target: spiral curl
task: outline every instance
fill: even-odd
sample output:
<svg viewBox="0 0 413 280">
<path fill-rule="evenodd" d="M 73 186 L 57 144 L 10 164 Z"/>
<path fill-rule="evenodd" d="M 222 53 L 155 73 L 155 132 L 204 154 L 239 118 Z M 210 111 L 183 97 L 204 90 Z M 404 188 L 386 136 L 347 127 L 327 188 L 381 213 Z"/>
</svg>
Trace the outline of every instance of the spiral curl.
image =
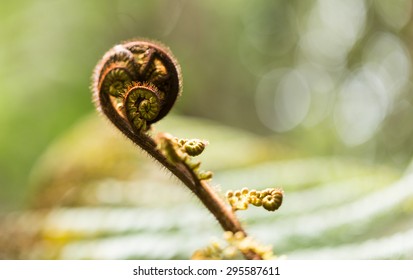
<svg viewBox="0 0 413 280">
<path fill-rule="evenodd" d="M 147 131 L 151 125 L 161 119 L 169 112 L 182 90 L 182 79 L 179 65 L 168 49 L 160 44 L 144 40 L 136 40 L 117 45 L 107 52 L 96 67 L 92 85 L 94 94 L 95 103 L 109 118 L 113 123 L 115 118 L 112 116 L 117 115 L 125 121 L 123 125 L 127 125 L 133 130 L 138 132 Z"/>
<path fill-rule="evenodd" d="M 203 152 L 205 148 L 208 143 L 207 141 L 198 139 L 177 139 L 177 141 L 182 151 L 189 155 L 190 156 L 194 157 L 199 155 Z"/>
<path fill-rule="evenodd" d="M 268 211 L 274 211 L 278 209 L 282 204 L 283 198 L 284 193 L 282 189 L 278 188 L 268 188 L 264 190 L 260 191 L 254 190 L 249 190 L 248 188 L 244 188 L 240 191 L 228 191 L 226 194 L 227 199 L 231 206 L 234 211 L 239 210 L 244 210 L 248 209 L 248 205 L 251 204 L 257 207 L 262 207 Z"/>
</svg>

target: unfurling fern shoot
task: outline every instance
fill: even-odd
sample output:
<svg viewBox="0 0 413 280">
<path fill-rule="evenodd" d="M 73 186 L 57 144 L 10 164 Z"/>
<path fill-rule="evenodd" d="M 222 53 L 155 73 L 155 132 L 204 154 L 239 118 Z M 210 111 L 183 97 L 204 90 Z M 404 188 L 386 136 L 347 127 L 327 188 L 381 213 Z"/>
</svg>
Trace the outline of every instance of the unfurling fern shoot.
<svg viewBox="0 0 413 280">
<path fill-rule="evenodd" d="M 106 53 L 96 66 L 93 76 L 92 88 L 94 102 L 97 108 L 101 112 L 127 137 L 165 167 L 195 194 L 221 225 L 224 231 L 247 236 L 245 231 L 232 210 L 208 183 L 212 176 L 212 172 L 199 170 L 200 162 L 195 162 L 192 158 L 204 152 L 207 142 L 203 140 L 193 139 L 178 139 L 167 133 L 160 133 L 153 138 L 148 132 L 153 124 L 166 116 L 173 106 L 182 89 L 182 78 L 179 64 L 168 48 L 159 43 L 146 40 L 133 40 L 115 46 Z M 248 259 L 262 259 L 262 255 L 250 248 L 241 253 Z M 267 205 L 272 205 L 271 200 Z"/>
</svg>

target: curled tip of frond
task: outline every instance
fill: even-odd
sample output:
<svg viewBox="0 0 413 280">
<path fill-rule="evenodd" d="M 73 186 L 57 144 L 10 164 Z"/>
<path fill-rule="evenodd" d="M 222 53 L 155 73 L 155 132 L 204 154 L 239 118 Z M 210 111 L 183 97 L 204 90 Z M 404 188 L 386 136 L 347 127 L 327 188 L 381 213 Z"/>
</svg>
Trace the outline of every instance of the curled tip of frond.
<svg viewBox="0 0 413 280">
<path fill-rule="evenodd" d="M 196 156 L 200 155 L 204 150 L 208 143 L 206 140 L 194 139 L 177 139 L 178 144 L 183 152 L 187 153 L 188 155 L 193 157 Z"/>
<path fill-rule="evenodd" d="M 197 161 L 193 161 L 192 157 L 201 154 L 207 145 L 207 141 L 196 139 L 179 139 L 167 133 L 159 133 L 156 138 L 156 141 L 158 145 L 157 147 L 172 164 L 182 163 L 192 170 L 199 180 L 208 180 L 212 178 L 213 174 L 211 171 L 200 171 L 199 169 L 201 162 Z"/>
<path fill-rule="evenodd" d="M 239 210 L 246 210 L 250 204 L 251 204 L 257 207 L 262 207 L 268 211 L 274 211 L 278 209 L 282 204 L 283 198 L 284 193 L 282 189 L 278 188 L 269 188 L 259 191 L 254 189 L 250 190 L 248 188 L 244 188 L 241 190 L 233 191 L 231 190 L 226 193 L 226 196 L 229 203 L 234 211 Z"/>
</svg>

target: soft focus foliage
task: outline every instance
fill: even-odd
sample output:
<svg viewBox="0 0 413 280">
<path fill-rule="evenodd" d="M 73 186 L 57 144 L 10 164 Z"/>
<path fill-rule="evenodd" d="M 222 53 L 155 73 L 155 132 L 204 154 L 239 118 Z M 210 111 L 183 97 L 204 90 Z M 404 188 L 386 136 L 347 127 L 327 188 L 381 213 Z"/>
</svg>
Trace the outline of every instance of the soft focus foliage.
<svg viewBox="0 0 413 280">
<path fill-rule="evenodd" d="M 31 210 L 0 217 L 0 224 L 3 229 L 0 233 L 1 258 L 116 259 L 140 258 L 151 259 L 190 258 L 193 252 L 206 246 L 212 239 L 223 235 L 214 219 L 185 188 L 141 153 L 136 150 L 101 119 L 94 115 L 81 123 L 50 147 L 33 170 L 31 200 Z M 263 190 L 281 182 L 286 195 L 282 206 L 274 214 L 255 207 L 238 212 L 253 238 L 263 244 L 273 246 L 276 256 L 285 255 L 289 258 L 379 258 L 412 258 L 413 246 L 411 217 L 413 209 L 413 177 L 387 166 L 367 164 L 355 159 L 332 157 L 303 157 L 285 145 L 273 145 L 272 141 L 240 131 L 199 120 L 169 116 L 158 128 L 161 132 L 166 129 L 178 136 L 194 133 L 211 140 L 211 144 L 201 157 L 206 169 L 214 170 L 214 183 L 223 195 L 228 189 L 252 187 Z M 201 131 L 193 131 L 194 126 Z"/>
<path fill-rule="evenodd" d="M 250 209 L 242 214 L 260 241 L 274 244 L 276 252 L 294 257 L 412 258 L 406 250 L 413 247 L 411 218 L 412 204 L 412 179 L 408 167 L 413 155 L 412 38 L 412 0 L 310 0 L 204 1 L 68 0 L 4 1 L 0 4 L 0 87 L 3 99 L 0 103 L 0 211 L 5 212 L 30 207 L 53 209 L 60 205 L 68 206 L 47 216 L 40 210 L 24 214 L 6 215 L 3 223 L 17 225 L 0 231 L 0 256 L 91 258 L 158 257 L 188 257 L 197 246 L 202 247 L 210 236 L 221 234 L 209 228 L 193 229 L 197 234 L 192 243 L 188 241 L 192 228 L 173 219 L 174 213 L 182 213 L 179 207 L 163 212 L 169 201 L 192 201 L 184 192 L 160 197 L 161 209 L 151 212 L 145 208 L 155 201 L 151 190 L 159 188 L 169 194 L 176 190 L 169 177 L 160 180 L 138 167 L 146 166 L 157 174 L 157 167 L 138 152 L 129 155 L 132 145 L 113 150 L 88 138 L 94 134 L 99 138 L 105 123 L 82 129 L 75 125 L 93 110 L 89 88 L 92 69 L 105 51 L 120 41 L 136 37 L 145 37 L 161 41 L 170 47 L 182 66 L 185 90 L 172 112 L 186 117 L 194 116 L 217 121 L 211 124 L 189 119 L 171 119 L 157 126 L 158 131 L 177 132 L 177 137 L 207 139 L 210 143 L 202 160 L 204 167 L 215 172 L 214 182 L 228 188 L 284 186 L 286 197 L 281 211 L 273 216 Z M 43 239 L 63 244 L 72 237 L 51 234 L 47 226 L 60 219 L 69 223 L 60 226 L 77 236 L 76 225 L 60 217 L 89 217 L 88 209 L 69 208 L 83 205 L 104 207 L 105 203 L 136 207 L 135 195 L 141 198 L 137 217 L 158 214 L 175 229 L 157 250 L 145 250 L 116 244 L 130 244 L 127 238 L 142 238 L 142 235 L 125 237 L 124 243 L 104 243 L 115 255 L 94 250 L 98 243 L 89 244 L 94 256 L 70 246 L 64 253 L 36 251 L 30 256 L 22 254 L 21 248 L 8 248 L 9 255 L 1 255 L 2 240 L 7 240 L 9 235 L 32 237 L 17 239 L 22 246 L 33 246 Z M 120 227 L 120 232 L 140 231 L 129 224 L 120 226 L 104 220 L 105 231 L 93 230 L 93 234 L 110 235 Z M 149 190 L 133 190 L 136 172 L 149 176 L 144 181 Z M 205 224 L 212 224 L 197 206 L 191 204 L 188 219 L 206 219 Z M 39 225 L 30 227 L 33 236 L 26 231 L 27 221 L 46 218 L 45 233 Z M 168 255 L 165 250 L 179 241 L 185 244 Z M 250 133 L 232 133 L 229 127 L 242 128 Z M 155 239 L 156 225 L 152 232 L 143 230 L 147 237 Z M 118 209 L 126 217 L 133 217 L 136 213 Z M 80 191 L 79 187 L 91 183 L 93 187 Z M 242 137 L 234 143 L 228 144 L 231 137 Z M 231 156 L 222 156 L 227 149 L 231 150 Z M 36 184 L 38 193 L 28 188 Z M 97 195 L 83 193 L 95 189 Z M 192 127 L 178 131 L 184 124 Z M 373 248 L 386 248 L 379 252 Z M 123 253 L 126 247 L 132 252 Z"/>
</svg>

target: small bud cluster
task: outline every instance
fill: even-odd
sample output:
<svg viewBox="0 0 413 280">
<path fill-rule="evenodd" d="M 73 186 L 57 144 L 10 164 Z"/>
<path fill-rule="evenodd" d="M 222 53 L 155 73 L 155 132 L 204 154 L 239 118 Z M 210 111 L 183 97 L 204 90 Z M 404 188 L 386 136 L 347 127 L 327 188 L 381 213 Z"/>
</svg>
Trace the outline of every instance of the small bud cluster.
<svg viewBox="0 0 413 280">
<path fill-rule="evenodd" d="M 249 204 L 259 207 L 263 207 L 265 209 L 269 211 L 275 211 L 281 206 L 283 198 L 283 190 L 279 188 L 268 188 L 260 191 L 256 190 L 249 190 L 248 188 L 244 188 L 240 191 L 228 191 L 226 194 L 227 199 L 231 206 L 234 211 L 239 210 L 246 210 Z"/>
<path fill-rule="evenodd" d="M 197 139 L 179 139 L 175 138 L 175 141 L 177 141 L 181 149 L 182 150 L 190 156 L 194 157 L 199 155 L 203 152 L 205 148 L 208 143 L 205 141 Z"/>
<path fill-rule="evenodd" d="M 201 180 L 208 180 L 212 178 L 213 174 L 211 171 L 200 171 L 199 168 L 201 162 L 194 162 L 191 158 L 201 154 L 204 150 L 207 144 L 207 141 L 196 139 L 179 139 L 169 134 L 163 133 L 157 136 L 158 148 L 165 156 L 170 162 L 175 164 L 181 162 L 187 165 L 197 176 Z"/>
<path fill-rule="evenodd" d="M 205 248 L 197 251 L 193 254 L 192 259 L 213 260 L 227 260 L 242 259 L 242 254 L 245 254 L 249 252 L 253 252 L 260 256 L 264 260 L 275 259 L 271 246 L 266 246 L 262 245 L 257 242 L 252 238 L 248 236 L 247 237 L 241 232 L 233 233 L 228 231 L 224 233 L 224 238 L 228 245 L 223 246 L 217 241 L 212 242 L 212 244 Z"/>
<path fill-rule="evenodd" d="M 179 147 L 179 145 L 173 136 L 169 134 L 165 133 L 161 133 L 159 134 L 158 134 L 156 139 L 158 144 L 158 148 L 164 155 L 170 163 L 176 164 L 176 163 L 184 161 L 186 156 L 181 150 Z"/>
</svg>

